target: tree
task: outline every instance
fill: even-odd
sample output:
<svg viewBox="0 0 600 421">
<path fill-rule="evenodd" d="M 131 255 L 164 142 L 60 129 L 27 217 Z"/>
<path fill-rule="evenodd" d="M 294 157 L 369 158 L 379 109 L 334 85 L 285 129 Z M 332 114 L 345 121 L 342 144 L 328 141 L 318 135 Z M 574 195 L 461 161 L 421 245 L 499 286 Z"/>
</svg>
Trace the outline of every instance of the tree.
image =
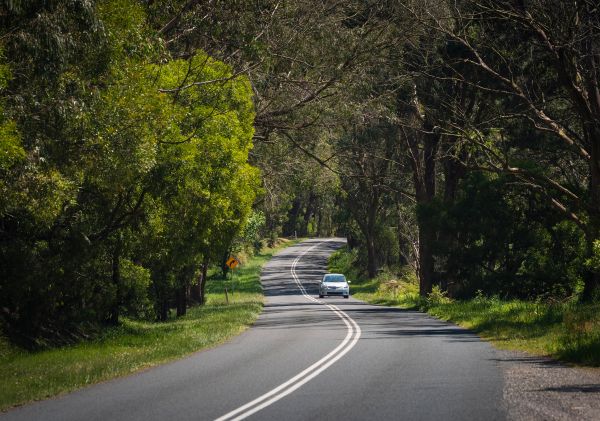
<svg viewBox="0 0 600 421">
<path fill-rule="evenodd" d="M 345 204 L 352 214 L 364 238 L 367 251 L 367 273 L 371 278 L 376 275 L 382 253 L 377 247 L 377 230 L 381 223 L 382 209 L 392 198 L 390 189 L 398 170 L 394 158 L 398 155 L 394 154 L 398 136 L 393 126 L 388 123 L 382 121 L 371 123 L 365 127 L 356 126 L 352 132 L 340 141 L 338 147 L 344 151 L 344 157 L 340 162 L 342 187 L 346 195 Z"/>
<path fill-rule="evenodd" d="M 177 131 L 175 138 L 161 141 L 152 194 L 158 206 L 149 226 L 148 240 L 162 245 L 163 254 L 151 256 L 148 264 L 153 267 L 154 289 L 157 295 L 160 320 L 166 319 L 168 303 L 173 289 L 177 291 L 178 316 L 185 313 L 187 292 L 200 270 L 226 250 L 245 224 L 258 188 L 257 171 L 246 162 L 252 145 L 253 123 L 253 110 L 248 83 L 241 78 L 232 79 L 229 67 L 199 52 L 189 60 L 175 60 L 154 69 L 159 74 L 158 83 L 162 94 L 171 98 L 171 115 Z"/>
<path fill-rule="evenodd" d="M 229 244 L 244 224 L 258 188 L 258 172 L 247 163 L 252 141 L 254 114 L 249 83 L 242 78 L 232 80 L 231 68 L 201 52 L 185 59 L 173 59 L 149 24 L 145 6 L 128 0 L 103 0 L 96 5 L 86 2 L 38 2 L 2 4 L 2 21 L 14 24 L 16 29 L 2 35 L 6 67 L 0 68 L 2 92 L 0 187 L 4 193 L 0 211 L 1 313 L 3 328 L 13 339 L 31 347 L 74 341 L 85 333 L 80 329 L 87 324 L 118 323 L 121 314 L 148 317 L 148 288 L 153 285 L 162 319 L 175 297 L 179 314 L 185 313 L 187 289 L 203 261 Z"/>
<path fill-rule="evenodd" d="M 467 53 L 448 64 L 455 80 L 462 80 L 491 97 L 497 99 L 497 117 L 485 127 L 471 127 L 470 140 L 482 150 L 482 166 L 493 171 L 510 173 L 523 183 L 542 192 L 552 206 L 583 230 L 588 246 L 588 256 L 592 253 L 594 240 L 599 236 L 600 195 L 599 132 L 598 126 L 600 105 L 598 101 L 598 26 L 599 14 L 595 2 L 514 2 L 466 1 L 456 8 L 448 8 L 451 20 L 439 18 L 426 13 L 421 19 L 424 24 L 447 37 L 450 43 L 460 46 Z M 516 142 L 516 124 L 531 127 L 529 134 L 541 143 Z M 584 296 L 590 299 L 600 280 L 597 274 L 589 271 L 585 283 Z M 542 166 L 535 164 L 546 163 L 547 151 L 561 151 L 556 156 L 560 161 L 560 165 Z"/>
</svg>

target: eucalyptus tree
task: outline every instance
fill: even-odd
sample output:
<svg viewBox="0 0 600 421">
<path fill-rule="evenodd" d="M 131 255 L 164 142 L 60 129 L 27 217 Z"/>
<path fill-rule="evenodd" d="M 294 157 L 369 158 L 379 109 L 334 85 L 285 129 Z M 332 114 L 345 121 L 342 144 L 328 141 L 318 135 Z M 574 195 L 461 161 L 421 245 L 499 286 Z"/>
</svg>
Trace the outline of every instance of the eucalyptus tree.
<svg viewBox="0 0 600 421">
<path fill-rule="evenodd" d="M 100 81 L 108 64 L 107 40 L 92 4 L 88 2 L 59 2 L 2 2 L 0 22 L 4 62 L 12 76 L 3 80 L 5 87 L 2 92 L 5 119 L 13 122 L 13 133 L 18 133 L 20 146 L 6 142 L 11 138 L 5 129 L 2 133 L 2 145 L 14 145 L 21 158 L 2 170 L 3 202 L 0 217 L 0 239 L 2 317 L 10 333 L 18 332 L 21 340 L 31 344 L 31 336 L 39 333 L 40 325 L 52 322 L 59 324 L 80 317 L 77 313 L 83 300 L 90 313 L 96 309 L 81 293 L 81 285 L 92 278 L 78 272 L 74 263 L 77 258 L 90 252 L 88 235 L 77 227 L 81 211 L 77 205 L 81 185 L 86 176 L 85 163 L 92 162 L 93 149 L 83 133 L 90 134 L 89 111 L 98 101 L 90 81 Z M 71 275 L 78 276 L 78 282 L 72 282 Z"/>
<path fill-rule="evenodd" d="M 199 48 L 233 66 L 233 77 L 244 74 L 249 77 L 253 88 L 255 105 L 257 114 L 255 124 L 259 131 L 256 136 L 267 136 L 271 131 L 301 129 L 317 122 L 325 104 L 331 104 L 326 100 L 338 89 L 347 72 L 356 65 L 361 53 L 367 49 L 366 43 L 356 43 L 363 27 L 351 24 L 346 5 L 332 1 L 321 2 L 305 1 L 292 2 L 268 1 L 258 3 L 250 1 L 233 2 L 218 0 L 199 2 L 193 1 L 153 2 L 149 8 L 154 24 L 170 49 L 175 56 L 187 56 Z"/>
<path fill-rule="evenodd" d="M 1 310 L 2 324 L 8 334 L 31 346 L 45 341 L 72 341 L 82 323 L 118 323 L 120 314 L 149 316 L 148 289 L 151 285 L 165 295 L 156 294 L 157 306 L 177 300 L 179 314 L 185 313 L 185 294 L 181 294 L 198 272 L 201 262 L 231 241 L 244 225 L 258 188 L 257 173 L 247 162 L 252 142 L 254 111 L 249 83 L 243 77 L 233 81 L 231 68 L 199 51 L 185 59 L 174 59 L 149 23 L 146 7 L 136 1 L 104 0 L 97 2 L 10 2 L 2 4 L 2 28 L 14 28 L 1 34 L 4 55 L 0 81 L 2 95 L 0 181 L 3 196 L 0 210 Z"/>
<path fill-rule="evenodd" d="M 345 198 L 344 204 L 349 210 L 357 224 L 363 237 L 367 252 L 367 272 L 370 277 L 374 277 L 381 263 L 382 250 L 379 250 L 377 239 L 378 230 L 385 221 L 382 217 L 384 208 L 389 207 L 394 197 L 391 187 L 398 176 L 397 162 L 395 161 L 398 135 L 394 126 L 384 121 L 373 121 L 362 127 L 357 125 L 348 133 L 343 136 L 338 143 L 337 147 L 343 150 L 343 154 L 339 161 L 339 167 L 342 173 L 341 178 L 341 183 Z"/>
<path fill-rule="evenodd" d="M 350 79 L 359 77 L 365 58 L 380 46 L 372 42 L 378 38 L 370 25 L 371 17 L 366 7 L 358 7 L 352 2 L 320 2 L 306 1 L 290 2 L 268 1 L 258 3 L 249 1 L 232 2 L 215 0 L 208 2 L 185 1 L 173 2 L 153 2 L 149 7 L 152 21 L 173 55 L 186 57 L 199 47 L 233 67 L 232 77 L 247 75 L 251 83 L 256 113 L 254 138 L 258 148 L 252 153 L 253 162 L 263 170 L 263 184 L 265 195 L 259 200 L 267 219 L 267 225 L 274 234 L 284 226 L 287 233 L 293 232 L 296 221 L 285 223 L 286 219 L 301 214 L 296 231 L 303 232 L 311 215 L 316 214 L 318 220 L 319 196 L 326 200 L 330 196 L 298 189 L 297 193 L 290 193 L 298 184 L 287 175 L 303 161 L 316 158 L 322 164 L 331 157 L 327 150 L 326 139 L 349 111 L 342 96 Z M 310 176 L 300 183 L 310 183 Z M 323 181 L 329 177 L 325 171 Z"/>
<path fill-rule="evenodd" d="M 427 27 L 447 38 L 449 43 L 464 51 L 463 56 L 447 63 L 452 79 L 466 83 L 480 92 L 495 108 L 496 116 L 485 125 L 463 127 L 467 139 L 481 151 L 479 166 L 488 170 L 511 174 L 524 185 L 541 193 L 552 207 L 579 227 L 585 235 L 589 257 L 593 252 L 593 245 L 600 235 L 600 189 L 599 126 L 598 79 L 600 14 L 595 1 L 544 2 L 540 1 L 524 2 L 473 0 L 448 5 L 445 15 L 435 16 L 424 9 L 413 8 L 414 15 Z M 589 298 L 599 284 L 599 275 L 591 270 L 585 278 L 584 296 Z"/>
<path fill-rule="evenodd" d="M 423 26 L 410 19 L 403 3 L 377 1 L 364 4 L 354 3 L 355 13 L 353 20 L 369 28 L 368 33 L 373 34 L 372 43 L 378 47 L 371 50 L 364 60 L 355 78 L 350 81 L 345 98 L 353 109 L 351 120 L 368 122 L 363 125 L 368 133 L 369 121 L 381 121 L 373 127 L 389 127 L 365 144 L 363 159 L 385 171 L 385 183 L 372 172 L 359 175 L 349 170 L 350 177 L 362 177 L 363 190 L 369 185 L 392 192 L 386 208 L 393 209 L 399 214 L 396 222 L 398 241 L 405 257 L 415 253 L 419 256 L 415 264 L 421 284 L 421 292 L 424 296 L 430 292 L 435 279 L 433 248 L 436 237 L 435 226 L 423 217 L 417 218 L 418 240 L 413 235 L 413 229 L 405 230 L 404 220 L 415 220 L 413 214 L 417 209 L 421 212 L 433 201 L 437 194 L 438 164 L 442 140 L 440 131 L 436 130 L 431 111 L 426 105 L 423 96 L 436 89 L 422 79 L 416 69 L 423 71 L 436 51 L 432 47 L 436 39 Z M 369 258 L 369 274 L 373 274 L 377 265 Z M 367 239 L 367 248 L 374 249 L 375 245 L 368 246 L 370 234 L 362 227 L 363 234 Z M 357 151 L 347 150 L 341 159 L 348 159 L 346 155 L 352 156 Z M 365 221 L 376 219 L 372 216 L 356 222 L 361 226 Z M 377 211 L 379 219 L 387 212 L 382 208 Z M 424 47 L 423 58 L 417 54 Z M 352 136 L 352 125 L 346 136 Z M 376 253 L 372 249 L 368 255 Z"/>
</svg>

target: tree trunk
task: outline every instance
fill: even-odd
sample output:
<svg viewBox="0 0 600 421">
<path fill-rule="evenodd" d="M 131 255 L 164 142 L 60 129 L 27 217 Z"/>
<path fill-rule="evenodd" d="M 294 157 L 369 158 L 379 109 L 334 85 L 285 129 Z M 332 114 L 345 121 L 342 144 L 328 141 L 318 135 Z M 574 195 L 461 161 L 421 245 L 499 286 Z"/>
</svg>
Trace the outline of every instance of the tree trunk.
<svg viewBox="0 0 600 421">
<path fill-rule="evenodd" d="M 297 223 L 298 219 L 301 209 L 301 202 L 299 198 L 295 198 L 292 203 L 292 207 L 288 213 L 288 220 L 284 226 L 283 235 L 286 236 L 293 236 L 295 231 L 297 231 Z"/>
<path fill-rule="evenodd" d="M 367 269 L 369 278 L 374 278 L 377 274 L 377 256 L 375 248 L 375 242 L 373 233 L 369 233 L 366 237 L 368 257 Z"/>
<path fill-rule="evenodd" d="M 380 200 L 380 196 L 378 192 L 374 191 L 371 196 L 367 215 L 366 228 L 364 233 L 367 244 L 368 259 L 367 268 L 369 278 L 373 278 L 377 275 L 378 265 L 378 257 L 376 247 L 376 241 L 377 211 L 379 207 Z"/>
<path fill-rule="evenodd" d="M 117 241 L 113 250 L 112 261 L 112 281 L 115 288 L 115 298 L 109 317 L 109 323 L 114 326 L 118 325 L 119 321 L 120 310 L 122 290 L 121 274 L 120 269 L 120 259 L 122 244 L 120 237 Z"/>
<path fill-rule="evenodd" d="M 464 177 L 465 171 L 464 165 L 455 157 L 448 157 L 443 161 L 444 177 L 444 202 L 447 204 L 454 204 L 455 199 L 458 188 L 459 181 Z"/>
<path fill-rule="evenodd" d="M 405 266 L 409 264 L 409 257 L 410 253 L 409 250 L 409 246 L 406 239 L 402 233 L 402 225 L 403 213 L 399 205 L 398 208 L 398 222 L 397 226 L 398 226 L 397 230 L 398 252 L 398 261 L 400 265 Z"/>
<path fill-rule="evenodd" d="M 310 192 L 304 215 L 302 222 L 302 226 L 300 232 L 300 236 L 304 236 L 308 235 L 308 226 L 311 218 L 314 212 L 314 207 L 315 197 L 314 193 Z"/>
<path fill-rule="evenodd" d="M 357 247 L 358 243 L 357 239 L 350 233 L 346 235 L 347 243 L 347 247 L 351 250 Z"/>
<path fill-rule="evenodd" d="M 419 290 L 421 296 L 426 297 L 432 290 L 435 275 L 434 270 L 434 260 L 432 246 L 434 239 L 434 232 L 428 224 L 419 223 Z"/>
<path fill-rule="evenodd" d="M 592 257 L 593 253 L 593 246 L 595 241 L 600 240 L 600 128 L 592 128 L 588 136 L 592 144 L 591 150 L 590 169 L 591 173 L 589 191 L 590 189 L 590 202 L 588 228 L 586 233 L 587 253 L 588 257 Z M 584 277 L 584 288 L 582 298 L 585 301 L 591 301 L 594 297 L 600 288 L 600 274 L 593 270 L 588 270 Z"/>
<path fill-rule="evenodd" d="M 425 122 L 423 126 L 425 134 L 418 133 L 415 129 L 411 134 L 405 136 L 410 149 L 411 157 L 411 164 L 413 171 L 413 179 L 418 207 L 422 210 L 430 205 L 436 193 L 436 161 L 440 138 L 438 134 L 433 133 L 433 126 Z M 431 292 L 434 283 L 435 271 L 433 251 L 433 246 L 435 239 L 435 232 L 429 219 L 419 212 L 417 223 L 419 232 L 419 274 L 420 294 L 423 298 Z M 422 141 L 422 151 L 418 143 Z"/>
<path fill-rule="evenodd" d="M 190 287 L 190 297 L 191 301 L 196 303 L 200 303 L 201 299 L 200 289 L 201 285 L 201 274 L 196 278 L 196 282 Z"/>
<path fill-rule="evenodd" d="M 222 259 L 221 263 L 222 275 L 225 280 L 229 271 L 229 267 L 226 265 L 227 259 L 228 261 L 230 254 L 230 252 L 229 247 L 225 252 Z"/>
<path fill-rule="evenodd" d="M 464 177 L 466 172 L 465 167 L 461 162 L 460 159 L 453 156 L 448 156 L 443 161 L 444 187 L 443 195 L 444 203 L 447 208 L 451 207 L 455 202 L 460 180 Z M 440 288 L 448 293 L 448 296 L 453 296 L 456 292 L 452 285 L 456 285 L 456 279 L 449 279 L 447 275 L 441 279 Z M 448 231 L 442 230 L 438 233 L 437 240 L 452 247 L 456 247 L 452 238 Z M 435 235 L 432 241 L 436 240 Z M 462 159 L 467 158 L 463 156 Z"/>
<path fill-rule="evenodd" d="M 435 233 L 430 221 L 419 218 L 419 241 L 420 247 L 419 251 L 420 259 L 420 295 L 425 296 L 431 292 L 433 286 L 435 274 L 433 250 L 433 244 L 435 240 Z M 434 135 L 425 135 L 424 160 L 424 186 L 423 193 L 418 201 L 421 206 L 426 205 L 430 205 L 435 195 L 436 188 L 435 177 L 436 154 L 438 143 L 438 138 Z M 426 126 L 426 130 L 432 130 Z"/>
<path fill-rule="evenodd" d="M 323 218 L 322 213 L 319 209 L 316 214 L 316 228 L 315 232 L 318 237 L 326 236 L 329 234 L 322 231 L 324 231 L 322 224 L 323 220 Z"/>
<path fill-rule="evenodd" d="M 200 304 L 203 305 L 206 303 L 205 294 L 206 283 L 207 277 L 207 272 L 209 263 L 208 258 L 205 258 L 202 264 L 202 271 L 200 279 Z"/>
<path fill-rule="evenodd" d="M 584 287 L 581 298 L 585 302 L 589 302 L 593 300 L 597 295 L 600 290 L 600 274 L 593 270 L 587 270 L 584 274 L 583 279 L 584 283 Z M 593 244 L 594 240 L 590 238 L 586 240 L 587 246 L 587 252 L 588 256 L 591 256 L 593 252 Z"/>
<path fill-rule="evenodd" d="M 177 289 L 176 294 L 177 317 L 180 317 L 185 315 L 187 311 L 187 288 L 184 284 Z"/>
<path fill-rule="evenodd" d="M 169 304 L 167 299 L 163 298 L 160 301 L 160 307 L 158 313 L 158 317 L 159 321 L 165 321 L 168 319 L 169 309 Z"/>
</svg>

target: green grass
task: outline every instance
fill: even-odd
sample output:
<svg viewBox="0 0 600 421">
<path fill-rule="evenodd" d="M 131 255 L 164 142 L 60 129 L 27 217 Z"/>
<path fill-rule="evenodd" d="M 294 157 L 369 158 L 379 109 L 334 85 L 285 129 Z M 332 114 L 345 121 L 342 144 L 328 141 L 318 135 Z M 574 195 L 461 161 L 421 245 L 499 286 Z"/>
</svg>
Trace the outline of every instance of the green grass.
<svg viewBox="0 0 600 421">
<path fill-rule="evenodd" d="M 504 300 L 480 296 L 470 300 L 451 300 L 437 289 L 426 299 L 419 297 L 416 279 L 412 273 L 406 271 L 398 273 L 384 271 L 373 279 L 368 279 L 354 268 L 356 255 L 346 249 L 340 249 L 330 259 L 330 270 L 345 273 L 353 282 L 351 286 L 352 294 L 357 298 L 371 303 L 424 311 L 437 318 L 449 321 L 472 330 L 501 349 L 519 350 L 538 355 L 549 356 L 564 361 L 587 366 L 600 366 L 600 304 L 582 304 L 572 300 L 568 302 L 534 302 L 518 300 Z"/>
<path fill-rule="evenodd" d="M 550 356 L 565 361 L 581 365 L 600 366 L 600 304 L 581 304 L 576 302 L 556 303 L 531 302 L 516 300 L 507 301 L 496 298 L 485 298 L 481 297 L 467 301 L 451 301 L 427 306 L 428 313 L 443 320 L 448 320 L 473 330 L 500 348 L 525 351 L 533 354 Z"/>
<path fill-rule="evenodd" d="M 262 265 L 271 258 L 274 253 L 296 242 L 287 242 L 275 248 L 267 249 L 250 259 L 237 270 L 233 281 L 235 294 L 229 296 L 229 305 L 225 303 L 224 287 L 230 289 L 232 282 L 220 280 L 215 276 L 211 277 L 207 286 L 207 306 L 189 308 L 187 316 L 161 323 L 139 321 L 124 319 L 120 326 L 108 329 L 98 339 L 71 346 L 35 352 L 30 352 L 17 348 L 0 338 L 0 409 L 4 410 L 10 407 L 71 391 L 84 386 L 124 375 L 182 357 L 193 352 L 218 345 L 243 331 L 254 322 L 262 310 L 263 298 L 259 277 Z"/>
</svg>

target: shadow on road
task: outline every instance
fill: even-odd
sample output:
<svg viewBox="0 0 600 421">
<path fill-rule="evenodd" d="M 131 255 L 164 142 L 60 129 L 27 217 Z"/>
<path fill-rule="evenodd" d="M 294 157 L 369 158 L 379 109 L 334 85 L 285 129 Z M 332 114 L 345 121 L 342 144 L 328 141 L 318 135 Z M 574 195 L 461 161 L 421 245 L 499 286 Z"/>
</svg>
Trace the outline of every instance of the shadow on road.
<svg viewBox="0 0 600 421">
<path fill-rule="evenodd" d="M 284 328 L 288 329 L 309 328 L 317 324 L 321 327 L 325 325 L 334 329 L 344 328 L 343 320 L 322 306 L 314 303 L 301 301 L 297 302 L 286 300 L 279 302 L 276 297 L 300 296 L 302 293 L 291 273 L 291 268 L 298 255 L 298 250 L 289 249 L 291 253 L 275 257 L 270 265 L 263 270 L 261 278 L 265 296 L 269 298 L 265 306 L 265 313 L 255 324 L 255 328 L 272 329 Z M 449 323 L 433 319 L 422 313 L 411 310 L 371 305 L 353 300 L 348 301 L 341 299 L 325 299 L 325 301 L 340 307 L 364 329 L 369 331 L 369 335 L 362 336 L 364 340 L 387 339 L 392 337 L 411 338 L 441 338 L 449 342 L 477 342 L 481 339 L 473 333 Z M 296 274 L 309 295 L 316 297 L 318 293 L 318 284 L 326 270 L 328 256 L 334 250 L 342 246 L 343 242 L 323 242 L 312 252 L 303 255 L 297 264 Z M 310 247 L 310 243 L 303 243 L 304 247 Z M 310 242 L 315 244 L 318 240 Z"/>
<path fill-rule="evenodd" d="M 600 392 L 600 384 L 585 384 L 581 385 L 573 385 L 554 387 L 550 387 L 542 389 L 539 389 L 539 391 L 549 391 L 567 393 L 596 393 Z"/>
</svg>

